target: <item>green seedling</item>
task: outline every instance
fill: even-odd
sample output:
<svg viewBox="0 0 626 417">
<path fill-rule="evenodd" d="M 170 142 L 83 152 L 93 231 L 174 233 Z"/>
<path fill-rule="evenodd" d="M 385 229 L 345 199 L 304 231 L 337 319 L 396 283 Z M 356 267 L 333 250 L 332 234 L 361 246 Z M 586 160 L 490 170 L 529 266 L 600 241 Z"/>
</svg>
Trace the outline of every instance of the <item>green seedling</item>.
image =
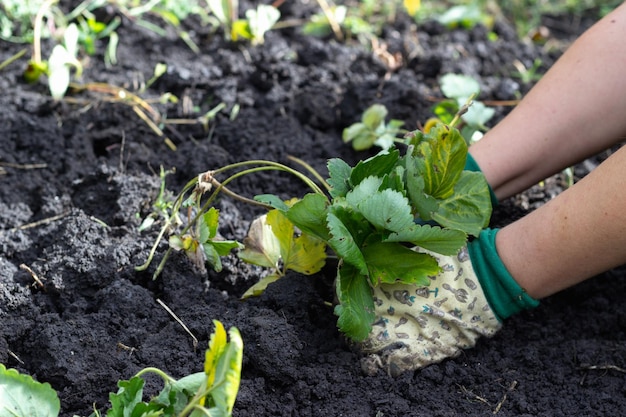
<svg viewBox="0 0 626 417">
<path fill-rule="evenodd" d="M 129 380 L 118 381 L 118 393 L 110 393 L 109 398 L 111 407 L 103 414 L 96 410 L 89 417 L 114 416 L 155 416 L 170 417 L 231 416 L 240 385 L 243 354 L 243 343 L 239 330 L 232 326 L 227 333 L 222 323 L 213 319 L 215 329 L 211 336 L 205 355 L 204 370 L 176 380 L 158 368 L 145 368 Z M 29 376 L 0 364 L 0 417 L 58 417 L 60 410 L 60 402 L 56 391 L 48 384 L 39 383 Z M 145 374 L 155 374 L 163 379 L 164 388 L 147 402 L 143 401 L 144 378 Z"/>
<path fill-rule="evenodd" d="M 357 14 L 349 13 L 349 9 L 345 6 L 341 5 L 329 5 L 322 1 L 317 0 L 322 6 L 322 12 L 313 15 L 308 22 L 303 25 L 302 30 L 304 34 L 312 36 L 325 37 L 333 34 L 338 40 L 342 41 L 353 36 L 369 36 L 376 32 L 373 26 Z"/>
<path fill-rule="evenodd" d="M 461 117 L 462 122 L 461 131 L 462 135 L 468 143 L 478 140 L 487 129 L 486 124 L 495 114 L 495 109 L 489 107 L 482 102 L 474 99 L 480 92 L 480 86 L 476 80 L 466 75 L 454 74 L 449 73 L 441 77 L 440 82 L 440 87 L 443 94 L 448 100 L 441 101 L 432 108 L 433 112 L 437 118 L 445 123 L 451 123 L 456 118 L 459 111 L 465 107 L 465 110 Z"/>
<path fill-rule="evenodd" d="M 278 21 L 281 15 L 279 10 L 275 7 L 271 5 L 259 4 L 256 9 L 248 9 L 245 14 L 245 19 L 238 19 L 238 2 L 235 0 L 207 0 L 208 9 L 217 20 L 217 25 L 222 26 L 227 39 L 232 41 L 245 40 L 249 41 L 254 45 L 262 44 L 264 41 L 265 33 L 271 30 Z"/>
<path fill-rule="evenodd" d="M 205 354 L 204 371 L 189 375 L 177 380 L 156 368 L 145 368 L 128 381 L 118 381 L 118 392 L 109 394 L 111 408 L 107 411 L 106 416 L 159 416 L 170 417 L 231 416 L 240 383 L 243 352 L 243 342 L 237 328 L 233 327 L 228 331 L 229 341 L 224 327 L 221 322 L 214 320 L 215 330 L 211 337 Z M 143 401 L 144 375 L 152 373 L 160 376 L 164 382 L 164 388 L 148 402 Z M 89 417 L 101 417 L 100 413 L 96 411 Z"/>
<path fill-rule="evenodd" d="M 262 44 L 264 41 L 265 33 L 269 31 L 278 21 L 281 15 L 279 10 L 273 6 L 261 4 L 257 6 L 257 10 L 251 9 L 245 12 L 246 20 L 236 20 L 233 24 L 231 35 L 233 41 L 240 39 L 244 39 L 249 41 L 254 45 Z"/>
<path fill-rule="evenodd" d="M 342 138 L 345 143 L 351 142 L 354 149 L 358 151 L 368 149 L 375 145 L 384 149 L 388 149 L 393 146 L 399 134 L 407 132 L 401 130 L 403 122 L 399 120 L 390 120 L 389 123 L 384 122 L 388 112 L 383 105 L 378 104 L 374 104 L 365 111 L 362 116 L 361 121 L 350 126 L 343 131 Z"/>
<path fill-rule="evenodd" d="M 540 58 L 536 58 L 530 68 L 526 68 L 522 62 L 516 59 L 513 63 L 517 71 L 510 74 L 514 77 L 519 78 L 522 82 L 527 84 L 533 82 L 537 82 L 541 79 L 542 75 L 539 71 L 541 67 L 543 62 Z"/>
<path fill-rule="evenodd" d="M 174 235 L 169 238 L 169 244 L 172 249 L 179 251 L 183 250 L 201 272 L 206 272 L 204 265 L 208 263 L 215 271 L 220 272 L 222 268 L 220 257 L 228 255 L 233 249 L 244 247 L 236 241 L 225 240 L 218 235 L 219 211 L 211 206 L 208 211 L 200 216 L 195 223 L 195 227 L 189 230 L 189 232 L 181 236 Z"/>
<path fill-rule="evenodd" d="M 482 24 L 488 28 L 492 28 L 494 21 L 493 16 L 484 13 L 481 7 L 474 2 L 474 3 L 453 6 L 440 15 L 437 20 L 443 25 L 452 29 L 460 27 L 466 29 L 470 29 L 478 24 Z"/>
<path fill-rule="evenodd" d="M 52 97 L 57 100 L 63 98 L 66 91 L 69 86 L 71 74 L 71 67 L 75 68 L 77 77 L 80 77 L 82 70 L 82 65 L 77 59 L 79 33 L 78 28 L 75 24 L 68 25 L 64 30 L 62 44 L 55 45 L 48 60 L 44 61 L 42 58 L 41 47 L 42 29 L 44 17 L 56 0 L 50 0 L 43 3 L 40 7 L 35 18 L 33 46 L 33 55 L 23 75 L 26 81 L 32 83 L 36 82 L 43 75 L 47 75 L 49 87 Z"/>
</svg>

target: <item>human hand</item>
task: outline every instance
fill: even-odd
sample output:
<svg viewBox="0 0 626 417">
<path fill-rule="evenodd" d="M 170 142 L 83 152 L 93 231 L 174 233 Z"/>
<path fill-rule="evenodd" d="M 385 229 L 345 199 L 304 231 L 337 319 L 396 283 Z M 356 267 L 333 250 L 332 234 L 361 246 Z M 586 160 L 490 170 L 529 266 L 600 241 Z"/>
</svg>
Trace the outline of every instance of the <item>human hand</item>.
<svg viewBox="0 0 626 417">
<path fill-rule="evenodd" d="M 405 284 L 383 284 L 374 289 L 376 319 L 369 337 L 361 343 L 361 350 L 368 355 L 363 358 L 361 364 L 364 372 L 372 376 L 381 368 L 394 377 L 406 371 L 415 370 L 450 357 L 457 356 L 464 349 L 473 347 L 480 336 L 492 337 L 502 325 L 492 311 L 486 299 L 465 247 L 455 256 L 445 256 L 417 249 L 421 252 L 430 253 L 437 258 L 441 271 L 436 277 L 431 277 L 431 283 L 427 287 Z"/>
</svg>

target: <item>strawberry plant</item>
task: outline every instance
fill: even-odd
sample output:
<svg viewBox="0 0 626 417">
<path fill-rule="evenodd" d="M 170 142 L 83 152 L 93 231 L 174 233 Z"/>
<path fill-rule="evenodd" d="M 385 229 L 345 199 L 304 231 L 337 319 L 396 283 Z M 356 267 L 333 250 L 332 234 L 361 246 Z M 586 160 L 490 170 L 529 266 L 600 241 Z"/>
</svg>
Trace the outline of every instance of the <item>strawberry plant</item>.
<svg viewBox="0 0 626 417">
<path fill-rule="evenodd" d="M 302 161 L 297 161 L 322 184 L 322 188 L 302 172 L 278 163 L 267 161 L 246 161 L 204 173 L 188 183 L 174 203 L 173 211 L 186 207 L 191 212 L 195 212 L 181 232 L 172 232 L 169 248 L 155 272 L 154 278 L 160 273 L 171 250 L 184 250 L 192 260 L 208 263 L 219 269 L 216 254 L 222 255 L 238 246 L 233 242 L 224 243 L 222 252 L 214 248 L 207 252 L 203 235 L 214 244 L 222 242 L 217 235 L 217 211 L 212 205 L 220 191 L 245 202 L 263 206 L 270 211 L 254 222 L 239 254 L 244 261 L 269 268 L 273 271 L 247 292 L 244 296 L 257 295 L 269 284 L 283 276 L 288 269 L 308 275 L 319 272 L 324 264 L 326 247 L 339 258 L 336 281 L 338 328 L 353 340 L 362 340 L 369 334 L 374 317 L 372 288 L 382 283 L 400 282 L 427 286 L 429 277 L 438 274 L 439 267 L 434 257 L 411 249 L 416 246 L 445 255 L 455 255 L 466 242 L 469 234 L 475 236 L 488 224 L 491 208 L 488 186 L 482 174 L 464 171 L 467 154 L 467 143 L 456 128 L 439 122 L 426 133 L 414 131 L 404 137 L 404 154 L 395 146 L 359 163 L 353 167 L 337 157 L 328 161 L 329 178 L 325 180 Z M 304 181 L 312 191 L 298 199 L 285 201 L 274 195 L 258 195 L 252 200 L 238 195 L 226 187 L 229 182 L 243 175 L 269 169 L 289 172 Z M 174 223 L 166 222 L 145 264 L 137 268 L 145 269 L 149 266 L 159 241 Z M 216 179 L 227 171 L 247 166 L 221 182 Z M 191 232 L 209 222 L 213 232 Z"/>
<path fill-rule="evenodd" d="M 204 370 L 176 380 L 157 368 L 145 368 L 130 379 L 118 382 L 118 391 L 109 395 L 111 406 L 106 413 L 107 416 L 156 416 L 173 417 L 230 416 L 239 390 L 243 353 L 243 343 L 238 329 L 234 327 L 227 332 L 221 322 L 214 320 L 215 330 L 210 339 L 208 348 L 205 353 Z M 54 417 L 59 415 L 60 405 L 58 395 L 50 385 L 37 382 L 31 377 L 0 365 L 0 417 Z M 143 401 L 144 375 L 149 373 L 156 374 L 164 380 L 164 388 L 147 402 Z M 96 410 L 89 417 L 99 417 L 103 414 Z"/>
</svg>

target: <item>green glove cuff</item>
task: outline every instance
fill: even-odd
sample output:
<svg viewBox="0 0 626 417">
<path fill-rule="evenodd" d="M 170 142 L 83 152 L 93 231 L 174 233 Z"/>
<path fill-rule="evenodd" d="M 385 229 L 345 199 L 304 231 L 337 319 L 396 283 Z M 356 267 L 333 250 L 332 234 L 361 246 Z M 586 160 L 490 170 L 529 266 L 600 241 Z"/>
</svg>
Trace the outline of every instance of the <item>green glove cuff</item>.
<svg viewBox="0 0 626 417">
<path fill-rule="evenodd" d="M 529 309 L 538 306 L 539 302 L 528 295 L 512 277 L 499 257 L 495 244 L 495 238 L 499 229 L 484 229 L 477 238 L 468 244 L 468 250 L 472 264 L 489 304 L 497 318 L 501 321 L 508 317 L 525 309 Z"/>
<path fill-rule="evenodd" d="M 482 172 L 480 167 L 472 156 L 472 155 L 468 153 L 467 156 L 464 170 L 475 172 Z M 491 199 L 492 206 L 495 207 L 499 204 L 499 202 L 493 190 L 489 184 L 488 187 Z"/>
</svg>

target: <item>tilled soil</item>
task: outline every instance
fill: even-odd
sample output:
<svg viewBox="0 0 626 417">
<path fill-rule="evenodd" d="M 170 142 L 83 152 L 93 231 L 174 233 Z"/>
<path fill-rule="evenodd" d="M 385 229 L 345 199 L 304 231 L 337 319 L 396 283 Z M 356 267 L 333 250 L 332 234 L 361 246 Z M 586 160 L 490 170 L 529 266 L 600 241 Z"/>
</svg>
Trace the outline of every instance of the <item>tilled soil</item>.
<svg viewBox="0 0 626 417">
<path fill-rule="evenodd" d="M 158 231 L 137 232 L 142 219 L 149 213 L 160 184 L 159 167 L 176 172 L 167 176 L 167 189 L 174 193 L 199 172 L 247 159 L 268 159 L 286 163 L 288 154 L 301 158 L 324 174 L 326 159 L 338 156 L 352 164 L 374 152 L 356 152 L 341 141 L 341 132 L 374 103 L 384 104 L 392 117 L 415 129 L 428 118 L 438 92 L 438 77 L 451 71 L 476 77 L 482 85 L 482 101 L 515 100 L 532 86 L 514 77 L 516 59 L 528 67 L 539 57 L 547 68 L 560 53 L 519 41 L 512 26 L 502 21 L 494 26 L 499 39 L 491 41 L 485 28 L 449 30 L 431 21 L 417 26 L 402 14 L 382 32 L 381 39 L 402 64 L 392 71 L 372 49 L 356 43 L 306 37 L 295 27 L 268 32 L 264 45 L 233 44 L 199 26 L 190 29 L 202 52 L 194 55 L 180 39 L 159 37 L 126 21 L 120 30 L 119 65 L 105 69 L 101 54 L 89 58 L 81 83 L 97 82 L 124 87 L 137 93 L 158 62 L 168 64 L 167 73 L 139 95 L 151 100 L 169 92 L 180 98 L 179 104 L 153 105 L 170 119 L 198 117 L 223 102 L 226 106 L 205 129 L 201 124 L 166 125 L 163 132 L 176 146 L 175 152 L 126 103 L 96 91 L 69 91 L 66 101 L 52 102 L 45 84 L 27 85 L 20 79 L 26 57 L 0 72 L 0 191 L 0 362 L 49 383 L 59 392 L 63 416 L 89 415 L 94 408 L 105 409 L 119 379 L 128 379 L 144 367 L 159 367 L 176 378 L 201 370 L 213 318 L 240 329 L 245 345 L 242 384 L 233 415 L 240 416 L 444 416 L 497 414 L 504 416 L 598 416 L 626 414 L 624 371 L 626 367 L 626 281 L 620 268 L 543 301 L 540 307 L 509 319 L 500 333 L 455 358 L 394 379 L 384 374 L 366 376 L 360 371 L 359 356 L 339 335 L 332 309 L 332 267 L 315 276 L 290 275 L 269 287 L 263 296 L 241 302 L 239 296 L 259 278 L 260 271 L 228 257 L 221 273 L 200 274 L 181 254 L 174 255 L 157 281 L 152 280 L 153 265 L 144 273 L 134 269 L 145 260 Z M 563 190 L 563 178 L 555 177 L 496 208 L 492 226 L 505 226 Z M 232 186 L 247 196 L 274 192 L 286 198 L 306 193 L 301 183 L 283 175 L 266 173 L 244 178 Z M 222 213 L 222 236 L 241 239 L 258 210 L 225 198 L 218 203 Z M 315 5 L 286 2 L 280 7 L 284 19 L 307 17 L 315 10 Z M 0 62 L 22 49 L 23 45 L 0 43 Z M 594 166 L 597 160 L 589 160 L 575 168 L 578 178 Z M 199 345 L 163 307 L 168 306 L 197 338 Z M 497 105 L 496 122 L 511 108 Z M 149 393 L 160 389 L 157 379 L 149 381 Z M 559 27 L 567 27 L 567 16 L 562 16 Z M 165 249 L 164 242 L 157 252 L 157 262 Z"/>
</svg>

